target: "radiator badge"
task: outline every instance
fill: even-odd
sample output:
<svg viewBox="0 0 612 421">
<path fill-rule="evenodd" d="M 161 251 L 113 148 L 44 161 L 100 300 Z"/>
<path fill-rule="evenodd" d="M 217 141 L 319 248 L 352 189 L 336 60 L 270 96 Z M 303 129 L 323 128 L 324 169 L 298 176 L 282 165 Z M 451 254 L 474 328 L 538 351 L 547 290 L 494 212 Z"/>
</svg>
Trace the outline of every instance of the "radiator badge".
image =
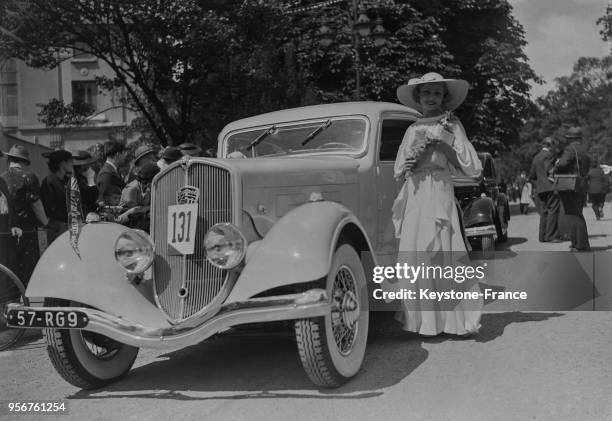
<svg viewBox="0 0 612 421">
<path fill-rule="evenodd" d="M 177 204 L 189 204 L 198 203 L 200 194 L 200 191 L 198 187 L 186 185 L 178 189 L 176 198 L 177 200 Z"/>
</svg>

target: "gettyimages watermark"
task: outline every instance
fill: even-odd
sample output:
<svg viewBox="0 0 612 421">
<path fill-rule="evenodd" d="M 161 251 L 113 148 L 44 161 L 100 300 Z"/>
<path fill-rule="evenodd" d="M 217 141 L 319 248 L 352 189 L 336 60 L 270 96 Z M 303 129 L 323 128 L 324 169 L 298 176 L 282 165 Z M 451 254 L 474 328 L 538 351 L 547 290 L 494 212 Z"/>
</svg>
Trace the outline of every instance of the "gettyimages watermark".
<svg viewBox="0 0 612 421">
<path fill-rule="evenodd" d="M 424 252 L 414 252 L 378 256 L 375 262 L 371 256 L 363 255 L 364 261 L 369 262 L 367 277 L 370 311 L 395 311 L 401 308 L 412 308 L 416 310 L 451 310 L 459 308 L 466 310 L 505 311 L 573 311 L 612 310 L 612 256 L 610 252 L 577 253 L 563 252 L 526 252 L 490 252 L 485 260 L 479 253 L 440 252 L 433 256 Z"/>
</svg>

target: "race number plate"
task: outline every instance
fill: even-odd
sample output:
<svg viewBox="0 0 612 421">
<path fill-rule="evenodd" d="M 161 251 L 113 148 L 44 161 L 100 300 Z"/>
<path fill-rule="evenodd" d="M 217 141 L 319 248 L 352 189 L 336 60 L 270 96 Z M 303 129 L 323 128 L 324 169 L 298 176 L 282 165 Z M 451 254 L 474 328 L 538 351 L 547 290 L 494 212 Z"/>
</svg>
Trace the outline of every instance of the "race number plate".
<svg viewBox="0 0 612 421">
<path fill-rule="evenodd" d="M 172 205 L 168 206 L 168 220 L 167 241 L 169 248 L 169 254 L 177 254 L 188 255 L 194 253 L 198 205 L 197 203 L 188 204 Z"/>
<path fill-rule="evenodd" d="M 46 310 L 9 310 L 7 313 L 7 325 L 13 327 L 30 328 L 28 327 L 43 328 L 82 328 L 88 325 L 88 318 L 86 314 L 80 311 Z"/>
</svg>

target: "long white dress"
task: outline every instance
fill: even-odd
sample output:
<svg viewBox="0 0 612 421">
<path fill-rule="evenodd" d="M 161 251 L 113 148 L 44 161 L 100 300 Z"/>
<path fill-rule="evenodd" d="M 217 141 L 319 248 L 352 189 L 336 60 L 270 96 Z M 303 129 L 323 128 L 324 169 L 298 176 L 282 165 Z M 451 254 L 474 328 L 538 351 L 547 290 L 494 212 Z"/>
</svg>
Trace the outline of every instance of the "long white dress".
<svg viewBox="0 0 612 421">
<path fill-rule="evenodd" d="M 455 169 L 443 153 L 431 147 L 427 148 L 411 173 L 407 175 L 404 183 L 393 205 L 393 220 L 399 242 L 398 263 L 402 264 L 440 266 L 465 264 L 467 250 L 461 233 L 459 217 L 455 204 L 452 175 L 479 176 L 482 170 L 482 165 L 459 120 L 454 117 L 450 123 L 453 135 L 445 140 L 456 151 L 460 167 Z M 419 300 L 403 300 L 402 305 L 403 311 L 396 316 L 403 324 L 403 329 L 426 335 L 436 335 L 442 332 L 463 335 L 477 331 L 480 326 L 482 299 L 473 302 L 455 302 L 449 309 L 448 304 Z M 419 119 L 409 127 L 400 146 L 395 164 L 395 178 L 404 177 L 401 168 L 414 145 L 423 141 L 433 132 L 443 116 Z M 409 286 L 413 289 L 427 288 L 435 292 L 438 279 L 418 279 L 415 284 L 408 285 L 406 280 L 398 280 L 398 288 Z M 457 290 L 479 291 L 478 283 L 456 284 Z"/>
</svg>

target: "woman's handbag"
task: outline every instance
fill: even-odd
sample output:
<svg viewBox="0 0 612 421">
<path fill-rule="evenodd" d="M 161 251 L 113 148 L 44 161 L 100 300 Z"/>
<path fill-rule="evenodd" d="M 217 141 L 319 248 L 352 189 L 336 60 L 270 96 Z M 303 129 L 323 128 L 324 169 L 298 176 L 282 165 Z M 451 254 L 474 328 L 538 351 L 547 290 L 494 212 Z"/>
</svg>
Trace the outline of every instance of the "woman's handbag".
<svg viewBox="0 0 612 421">
<path fill-rule="evenodd" d="M 575 153 L 576 161 L 576 170 L 577 174 L 555 174 L 554 179 L 553 186 L 556 191 L 572 191 L 581 193 L 585 192 L 585 178 L 579 175 L 580 171 L 579 162 L 577 152 L 575 148 L 573 148 Z"/>
</svg>

